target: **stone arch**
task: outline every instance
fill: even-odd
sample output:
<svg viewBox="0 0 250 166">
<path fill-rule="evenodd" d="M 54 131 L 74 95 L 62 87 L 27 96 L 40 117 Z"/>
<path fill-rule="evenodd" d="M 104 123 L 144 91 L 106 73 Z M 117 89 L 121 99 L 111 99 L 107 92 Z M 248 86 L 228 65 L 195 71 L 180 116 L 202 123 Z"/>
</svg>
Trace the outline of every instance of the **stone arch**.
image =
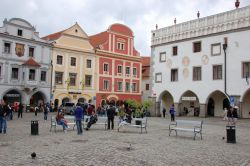
<svg viewBox="0 0 250 166">
<path fill-rule="evenodd" d="M 82 97 L 81 97 L 79 98 L 78 99 L 78 103 L 86 103 L 87 102 L 86 98 Z"/>
<path fill-rule="evenodd" d="M 241 114 L 242 118 L 250 118 L 250 88 L 246 90 L 242 96 L 241 101 L 242 102 L 241 105 Z"/>
<path fill-rule="evenodd" d="M 158 110 L 161 114 L 163 109 L 164 107 L 166 110 L 170 110 L 169 109 L 172 105 L 173 103 L 174 105 L 174 99 L 172 95 L 169 91 L 166 90 L 162 92 L 159 96 L 158 100 L 160 104 L 160 110 Z"/>
<path fill-rule="evenodd" d="M 197 94 L 190 90 L 185 91 L 180 97 L 179 102 L 179 114 L 182 115 L 182 113 L 188 116 L 199 116 L 200 110 L 200 105 L 198 96 Z"/>
<path fill-rule="evenodd" d="M 216 91 L 211 92 L 208 96 L 206 100 L 207 108 L 206 115 L 209 116 L 214 116 L 219 117 L 223 116 L 224 108 L 224 107 L 229 108 L 230 104 L 228 98 L 223 92 L 219 90 L 214 90 Z"/>
<path fill-rule="evenodd" d="M 3 92 L 1 98 L 3 99 L 5 98 L 9 104 L 14 104 L 16 102 L 22 102 L 23 104 L 23 100 L 24 96 L 23 93 L 19 90 L 15 88 L 11 88 L 11 89 L 6 90 L 4 93 Z"/>
<path fill-rule="evenodd" d="M 33 106 L 47 103 L 48 101 L 48 100 L 45 94 L 41 91 L 35 91 L 37 92 L 33 92 L 30 96 L 30 98 L 29 102 L 31 106 Z"/>
</svg>

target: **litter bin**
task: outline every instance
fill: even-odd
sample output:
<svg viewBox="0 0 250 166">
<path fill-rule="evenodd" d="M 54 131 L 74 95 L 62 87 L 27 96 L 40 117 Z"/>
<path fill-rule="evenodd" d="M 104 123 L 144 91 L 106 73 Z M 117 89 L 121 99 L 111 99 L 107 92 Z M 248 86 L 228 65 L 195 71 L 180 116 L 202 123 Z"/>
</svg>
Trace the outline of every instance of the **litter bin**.
<svg viewBox="0 0 250 166">
<path fill-rule="evenodd" d="M 32 120 L 31 123 L 31 135 L 38 135 L 39 134 L 38 129 L 39 127 L 38 120 Z"/>
<path fill-rule="evenodd" d="M 227 143 L 236 143 L 236 137 L 235 130 L 235 126 L 228 126 L 230 125 L 226 126 L 227 138 Z"/>
</svg>

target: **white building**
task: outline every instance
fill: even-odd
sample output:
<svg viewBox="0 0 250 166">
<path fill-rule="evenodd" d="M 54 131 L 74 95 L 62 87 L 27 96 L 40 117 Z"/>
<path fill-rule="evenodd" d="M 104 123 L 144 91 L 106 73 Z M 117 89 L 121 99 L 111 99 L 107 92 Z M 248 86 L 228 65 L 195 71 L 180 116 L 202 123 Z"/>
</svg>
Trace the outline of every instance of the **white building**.
<svg viewBox="0 0 250 166">
<path fill-rule="evenodd" d="M 222 116 L 223 112 L 223 108 L 228 106 L 230 101 L 230 103 L 238 106 L 240 111 L 240 116 L 244 118 L 250 118 L 250 88 L 249 84 L 250 66 L 250 6 L 202 18 L 197 19 L 152 31 L 152 49 L 151 51 L 152 65 L 151 75 L 154 76 L 152 90 L 152 94 L 156 94 L 156 100 L 159 114 L 164 106 L 168 111 L 170 106 L 174 103 L 178 115 L 185 115 L 184 106 L 189 111 L 188 116 Z"/>
<path fill-rule="evenodd" d="M 9 20 L 5 19 L 3 22 L 3 27 L 0 27 L 0 98 L 6 98 L 11 104 L 15 102 L 21 102 L 24 104 L 40 104 L 40 102 L 50 102 L 50 85 L 51 87 L 50 80 L 50 71 L 51 63 L 50 54 L 51 46 L 45 41 L 39 38 L 39 35 L 35 28 L 30 23 L 25 20 L 18 18 L 13 18 Z"/>
</svg>

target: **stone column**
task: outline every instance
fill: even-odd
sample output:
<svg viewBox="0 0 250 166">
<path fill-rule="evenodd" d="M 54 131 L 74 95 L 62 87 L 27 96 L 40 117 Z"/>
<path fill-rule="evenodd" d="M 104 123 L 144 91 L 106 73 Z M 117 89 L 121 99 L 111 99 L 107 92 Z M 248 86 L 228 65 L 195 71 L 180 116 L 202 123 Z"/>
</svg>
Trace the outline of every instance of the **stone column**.
<svg viewBox="0 0 250 166">
<path fill-rule="evenodd" d="M 174 103 L 174 107 L 176 112 L 176 114 L 174 115 L 179 116 L 180 110 L 180 103 Z M 167 114 L 168 112 L 170 110 L 167 110 Z"/>
<path fill-rule="evenodd" d="M 199 117 L 206 117 L 207 113 L 207 105 L 205 104 L 200 104 L 200 110 Z"/>
</svg>

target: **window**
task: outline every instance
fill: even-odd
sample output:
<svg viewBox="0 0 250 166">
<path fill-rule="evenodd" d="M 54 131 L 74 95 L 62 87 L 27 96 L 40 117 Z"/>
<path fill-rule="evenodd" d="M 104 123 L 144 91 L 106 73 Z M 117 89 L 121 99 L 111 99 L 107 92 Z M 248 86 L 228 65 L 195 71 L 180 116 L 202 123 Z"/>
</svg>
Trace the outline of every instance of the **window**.
<svg viewBox="0 0 250 166">
<path fill-rule="evenodd" d="M 70 82 L 69 83 L 70 86 L 75 86 L 76 84 L 76 75 L 78 74 L 74 73 L 69 73 Z"/>
<path fill-rule="evenodd" d="M 71 66 L 76 66 L 76 58 L 75 57 L 71 57 Z"/>
<path fill-rule="evenodd" d="M 178 54 L 178 47 L 176 46 L 175 45 L 172 49 L 172 55 L 175 56 Z"/>
<path fill-rule="evenodd" d="M 196 52 L 201 52 L 201 42 L 200 41 L 198 42 L 194 42 L 193 45 L 193 50 L 194 54 Z"/>
<path fill-rule="evenodd" d="M 20 69 L 16 68 L 12 68 L 12 73 L 11 78 L 14 79 L 18 79 L 18 70 Z"/>
<path fill-rule="evenodd" d="M 160 62 L 165 62 L 166 60 L 166 52 L 161 52 L 160 55 Z"/>
<path fill-rule="evenodd" d="M 117 71 L 117 73 L 122 73 L 122 66 L 119 65 Z"/>
<path fill-rule="evenodd" d="M 4 43 L 4 53 L 10 53 L 11 49 L 11 44 L 9 43 Z"/>
<path fill-rule="evenodd" d="M 125 87 L 125 91 L 128 92 L 130 91 L 130 83 L 128 82 L 126 82 Z"/>
<path fill-rule="evenodd" d="M 30 69 L 29 72 L 29 80 L 35 80 L 35 69 Z"/>
<path fill-rule="evenodd" d="M 137 68 L 133 68 L 133 75 L 136 76 L 137 74 Z"/>
<path fill-rule="evenodd" d="M 91 68 L 91 60 L 87 60 L 86 66 L 87 68 Z"/>
<path fill-rule="evenodd" d="M 63 57 L 61 55 L 57 55 L 57 64 L 60 64 L 60 66 L 63 62 Z"/>
<path fill-rule="evenodd" d="M 109 81 L 108 80 L 104 80 L 104 90 L 108 90 L 109 88 Z"/>
<path fill-rule="evenodd" d="M 214 65 L 213 68 L 213 80 L 221 80 L 222 78 L 222 65 Z"/>
<path fill-rule="evenodd" d="M 249 78 L 250 76 L 250 62 L 244 62 L 243 65 L 243 70 L 242 77 L 245 78 Z"/>
<path fill-rule="evenodd" d="M 136 83 L 132 83 L 132 91 L 135 92 L 136 92 Z"/>
<path fill-rule="evenodd" d="M 126 74 L 130 74 L 130 67 L 126 67 Z"/>
<path fill-rule="evenodd" d="M 201 79 L 201 67 L 194 67 L 193 70 L 193 81 L 200 81 Z"/>
<path fill-rule="evenodd" d="M 62 84 L 63 76 L 63 72 L 56 72 L 55 75 L 55 83 L 58 84 Z"/>
<path fill-rule="evenodd" d="M 90 75 L 85 75 L 85 85 L 86 87 L 90 87 L 92 82 L 92 76 Z"/>
<path fill-rule="evenodd" d="M 41 81 L 46 81 L 46 71 L 41 71 Z"/>
<path fill-rule="evenodd" d="M 17 34 L 19 36 L 23 36 L 23 31 L 20 29 L 18 29 Z"/>
<path fill-rule="evenodd" d="M 29 57 L 34 57 L 34 48 L 33 47 L 29 47 Z"/>
<path fill-rule="evenodd" d="M 123 43 L 118 42 L 117 45 L 117 49 L 121 50 L 125 50 L 125 44 Z"/>
<path fill-rule="evenodd" d="M 108 64 L 104 64 L 104 71 L 107 72 L 108 72 Z"/>
<path fill-rule="evenodd" d="M 221 44 L 219 43 L 215 43 L 217 44 L 212 44 L 211 47 L 211 55 L 216 56 L 217 55 L 221 55 Z"/>
<path fill-rule="evenodd" d="M 149 90 L 149 84 L 146 84 L 146 88 L 144 89 Z"/>
<path fill-rule="evenodd" d="M 122 91 L 122 82 L 117 82 L 117 87 L 118 91 Z"/>
<path fill-rule="evenodd" d="M 156 73 L 155 76 L 155 82 L 157 83 L 161 83 L 162 81 L 162 73 Z"/>
<path fill-rule="evenodd" d="M 174 82 L 178 81 L 178 69 L 171 69 L 171 81 Z"/>
</svg>

